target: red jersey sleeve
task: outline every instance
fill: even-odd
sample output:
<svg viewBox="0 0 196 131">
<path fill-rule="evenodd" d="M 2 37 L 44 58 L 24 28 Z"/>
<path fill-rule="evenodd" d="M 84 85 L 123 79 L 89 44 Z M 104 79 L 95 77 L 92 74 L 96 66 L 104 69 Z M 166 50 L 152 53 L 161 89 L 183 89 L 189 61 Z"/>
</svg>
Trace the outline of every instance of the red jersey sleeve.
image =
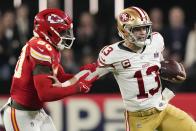
<svg viewBox="0 0 196 131">
<path fill-rule="evenodd" d="M 49 66 L 51 67 L 52 63 L 52 58 L 51 54 L 47 48 L 46 47 L 46 46 L 35 43 L 36 44 L 31 44 L 30 49 L 30 57 L 31 61 L 33 64 L 34 65 L 39 64 Z"/>
<path fill-rule="evenodd" d="M 75 75 L 73 74 L 65 73 L 63 68 L 59 63 L 58 68 L 57 77 L 60 82 L 62 82 L 66 81 L 70 79 Z"/>
<path fill-rule="evenodd" d="M 54 87 L 53 88 L 51 79 L 48 78 L 48 75 L 40 74 L 39 75 L 35 75 L 34 78 L 34 82 L 36 89 L 38 93 L 39 99 L 43 102 L 47 102 L 54 101 L 62 99 L 66 96 L 72 95 L 78 93 L 79 93 L 79 91 L 76 86 L 78 85 L 75 85 L 64 88 L 58 87 Z"/>
<path fill-rule="evenodd" d="M 53 101 L 62 99 L 63 97 L 77 93 L 78 93 L 78 89 L 74 86 L 76 85 L 65 88 L 53 87 L 52 84 L 52 80 L 47 76 L 52 75 L 53 71 L 53 65 L 57 65 L 57 62 L 58 64 L 60 58 L 59 56 L 59 52 L 53 47 L 47 43 L 39 40 L 40 41 L 34 41 L 34 43 L 31 43 L 30 46 L 29 51 L 31 63 L 33 64 L 33 77 L 34 85 L 36 89 L 37 93 L 39 97 L 40 101 L 45 102 Z M 58 69 L 59 78 L 63 79 L 64 77 L 61 78 L 60 76 L 66 76 L 64 72 L 62 72 L 61 67 L 59 71 Z"/>
</svg>

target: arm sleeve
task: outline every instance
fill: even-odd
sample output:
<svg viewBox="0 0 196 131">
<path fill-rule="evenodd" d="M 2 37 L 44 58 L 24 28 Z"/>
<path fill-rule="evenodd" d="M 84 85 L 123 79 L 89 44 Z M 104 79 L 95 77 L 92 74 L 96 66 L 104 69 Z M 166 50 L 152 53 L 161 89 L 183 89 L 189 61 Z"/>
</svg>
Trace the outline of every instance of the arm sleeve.
<svg viewBox="0 0 196 131">
<path fill-rule="evenodd" d="M 98 78 L 99 78 L 109 73 L 109 70 L 107 68 L 101 67 L 103 68 L 97 67 L 95 71 L 89 74 L 88 78 L 90 79 L 96 76 L 98 76 Z"/>
<path fill-rule="evenodd" d="M 66 96 L 74 94 L 79 93 L 77 86 L 78 85 L 67 86 L 66 88 L 54 87 L 52 85 L 52 81 L 48 76 L 53 74 L 53 69 L 52 67 L 54 63 L 52 61 L 52 52 L 45 48 L 45 46 L 38 44 L 32 44 L 30 48 L 30 59 L 32 64 L 33 72 L 33 77 L 34 85 L 35 87 L 40 100 L 43 102 L 47 102 L 59 100 L 65 97 Z M 63 70 L 61 69 L 60 68 L 59 72 L 59 78 L 63 79 L 65 78 L 65 74 Z M 66 74 L 66 78 L 68 78 L 67 76 Z M 61 76 L 62 74 L 62 77 L 60 77 Z"/>
<path fill-rule="evenodd" d="M 35 86 L 38 93 L 39 99 L 43 102 L 47 102 L 59 100 L 65 97 L 66 96 L 72 95 L 78 93 L 79 93 L 79 92 L 76 87 L 76 85 L 74 85 L 64 88 L 54 87 L 52 86 L 52 82 L 48 77 L 48 75 L 44 74 L 37 74 L 39 75 L 34 75 L 33 77 Z"/>
<path fill-rule="evenodd" d="M 113 71 L 114 67 L 113 68 L 112 60 L 111 56 L 113 56 L 111 54 L 107 55 L 105 55 L 103 51 L 106 49 L 106 51 L 108 46 L 105 46 L 100 52 L 98 56 L 97 62 L 98 66 L 97 68 L 98 70 L 98 74 L 99 72 L 100 76 L 102 76 L 108 73 Z"/>
<path fill-rule="evenodd" d="M 44 65 L 51 66 L 52 62 L 51 54 L 50 54 L 48 50 L 39 45 L 40 46 L 33 45 L 35 46 L 31 46 L 30 49 L 30 59 L 33 65 L 39 64 Z"/>
<path fill-rule="evenodd" d="M 74 76 L 73 74 L 65 73 L 63 68 L 59 63 L 58 68 L 57 77 L 60 82 L 62 82 L 66 81 L 70 79 Z"/>
</svg>

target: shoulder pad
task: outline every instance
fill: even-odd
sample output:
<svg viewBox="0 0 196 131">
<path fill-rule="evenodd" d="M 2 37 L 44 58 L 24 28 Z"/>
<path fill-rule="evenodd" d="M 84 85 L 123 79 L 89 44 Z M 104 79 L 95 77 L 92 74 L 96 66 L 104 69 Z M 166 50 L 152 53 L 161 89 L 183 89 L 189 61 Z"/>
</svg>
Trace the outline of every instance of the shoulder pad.
<svg viewBox="0 0 196 131">
<path fill-rule="evenodd" d="M 154 32 L 152 33 L 153 37 L 157 37 L 156 38 L 163 41 L 163 36 L 158 32 Z"/>
<path fill-rule="evenodd" d="M 102 49 L 99 54 L 98 61 L 98 65 L 101 66 L 108 66 L 112 65 L 113 61 L 113 57 L 112 57 L 114 53 L 113 54 L 114 51 L 114 47 L 111 45 L 107 46 L 106 46 L 103 48 Z"/>
<path fill-rule="evenodd" d="M 34 59 L 37 64 L 37 62 L 40 63 L 46 63 L 51 64 L 52 62 L 51 54 L 50 50 L 47 49 L 45 44 L 41 42 L 45 42 L 43 41 L 38 40 L 40 41 L 35 41 L 32 43 L 30 43 L 30 56 Z M 52 52 L 52 47 L 51 50 Z"/>
<path fill-rule="evenodd" d="M 164 44 L 164 40 L 163 36 L 159 33 L 157 32 L 153 32 L 152 34 L 153 36 L 156 41 L 156 42 L 161 50 L 163 50 L 165 45 Z"/>
</svg>

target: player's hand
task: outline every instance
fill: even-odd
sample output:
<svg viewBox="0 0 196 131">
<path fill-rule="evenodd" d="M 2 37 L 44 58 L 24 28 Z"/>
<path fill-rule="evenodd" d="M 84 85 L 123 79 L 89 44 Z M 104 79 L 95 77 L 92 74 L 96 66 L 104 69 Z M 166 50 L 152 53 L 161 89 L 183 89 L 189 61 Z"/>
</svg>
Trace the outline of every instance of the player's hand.
<svg viewBox="0 0 196 131">
<path fill-rule="evenodd" d="M 186 72 L 184 66 L 180 63 L 179 63 L 181 67 L 181 69 L 182 69 L 180 73 L 184 74 L 181 76 L 177 76 L 177 79 L 180 81 L 184 81 L 186 78 Z"/>
<path fill-rule="evenodd" d="M 51 76 L 47 76 L 52 79 L 53 83 L 52 85 L 58 87 L 62 87 L 62 84 L 55 75 Z"/>
<path fill-rule="evenodd" d="M 175 83 L 180 83 L 184 81 L 186 78 L 186 73 L 184 67 L 181 63 L 179 63 L 181 67 L 181 69 L 182 69 L 180 73 L 184 75 L 180 76 L 179 75 L 171 81 Z"/>
<path fill-rule="evenodd" d="M 180 77 L 182 76 L 178 76 L 176 78 L 172 78 L 172 79 L 163 79 L 166 80 L 172 83 L 181 83 L 182 82 L 182 80 L 180 80 L 181 79 Z M 180 78 L 180 79 L 179 78 Z"/>
<path fill-rule="evenodd" d="M 84 75 L 80 77 L 80 78 L 76 84 L 76 85 L 79 90 L 79 92 L 85 93 L 89 92 L 92 86 L 92 83 L 98 79 L 98 76 L 96 76 L 90 79 L 91 80 L 86 80 L 86 79 L 89 75 L 89 73 L 85 73 Z"/>
<path fill-rule="evenodd" d="M 163 78 L 162 76 L 162 79 L 168 81 L 172 83 L 179 83 L 183 82 L 186 78 L 187 77 L 183 77 L 178 75 L 177 77 L 176 75 L 176 78 L 169 79 L 167 78 Z"/>
<path fill-rule="evenodd" d="M 52 86 L 57 87 L 62 87 L 67 88 L 72 87 L 77 88 L 78 92 L 85 93 L 89 92 L 91 87 L 92 87 L 92 83 L 98 79 L 98 76 L 95 76 L 90 79 L 87 80 L 87 76 L 88 77 L 90 73 L 88 72 L 86 73 L 79 78 L 76 82 L 73 82 L 77 79 L 75 78 L 74 78 L 64 82 L 65 83 L 61 83 L 55 75 L 53 76 L 47 76 L 52 79 L 54 83 L 53 82 Z"/>
<path fill-rule="evenodd" d="M 80 66 L 80 71 L 85 70 L 91 70 L 89 71 L 94 72 L 96 69 L 98 65 L 96 64 L 98 63 L 89 63 L 91 64 L 87 64 L 81 67 Z"/>
</svg>

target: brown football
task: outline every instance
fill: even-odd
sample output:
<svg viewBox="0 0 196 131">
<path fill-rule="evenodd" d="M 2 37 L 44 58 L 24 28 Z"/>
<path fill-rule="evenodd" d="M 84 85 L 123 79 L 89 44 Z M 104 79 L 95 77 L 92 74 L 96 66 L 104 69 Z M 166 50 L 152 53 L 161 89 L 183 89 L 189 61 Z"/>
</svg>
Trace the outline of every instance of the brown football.
<svg viewBox="0 0 196 131">
<path fill-rule="evenodd" d="M 181 64 L 174 60 L 164 60 L 166 61 L 162 61 L 161 64 L 161 68 L 160 73 L 161 77 L 169 79 L 176 78 L 177 76 L 181 76 L 183 77 L 186 75 L 181 72 L 182 70 L 183 72 L 183 68 Z"/>
</svg>

